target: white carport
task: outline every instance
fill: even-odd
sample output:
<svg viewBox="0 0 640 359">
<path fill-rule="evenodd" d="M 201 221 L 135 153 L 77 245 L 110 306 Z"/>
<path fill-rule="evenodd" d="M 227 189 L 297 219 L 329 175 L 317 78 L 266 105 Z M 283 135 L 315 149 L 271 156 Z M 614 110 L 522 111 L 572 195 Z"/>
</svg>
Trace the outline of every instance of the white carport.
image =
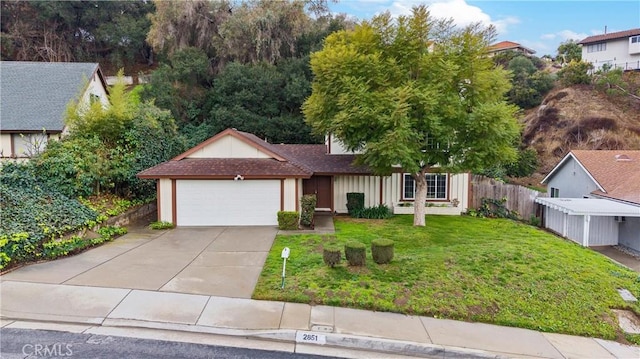
<svg viewBox="0 0 640 359">
<path fill-rule="evenodd" d="M 544 223 L 545 227 L 565 237 L 585 246 L 618 245 L 618 232 L 619 222 L 625 217 L 640 217 L 640 207 L 602 198 L 557 198 L 537 197 L 535 202 L 545 206 L 544 217 Z"/>
</svg>

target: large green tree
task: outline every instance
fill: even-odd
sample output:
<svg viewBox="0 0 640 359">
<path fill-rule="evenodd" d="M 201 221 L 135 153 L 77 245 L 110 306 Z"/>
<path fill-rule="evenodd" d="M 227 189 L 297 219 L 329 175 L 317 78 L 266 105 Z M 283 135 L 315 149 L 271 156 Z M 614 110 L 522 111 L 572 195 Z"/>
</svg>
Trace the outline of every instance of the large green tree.
<svg viewBox="0 0 640 359">
<path fill-rule="evenodd" d="M 437 21 L 431 18 L 425 5 L 413 8 L 412 16 L 401 16 L 394 20 L 388 13 L 374 17 L 371 21 L 365 21 L 352 31 L 341 31 L 328 36 L 322 50 L 311 55 L 311 66 L 315 76 L 312 86 L 312 94 L 302 107 L 307 121 L 318 133 L 332 133 L 351 150 L 361 150 L 358 161 L 369 166 L 378 175 L 390 174 L 396 165 L 411 173 L 417 184 L 414 225 L 425 226 L 426 174 L 430 171 L 455 171 L 478 170 L 496 163 L 513 160 L 516 152 L 512 145 L 519 132 L 519 126 L 514 117 L 518 108 L 506 103 L 504 97 L 510 86 L 508 74 L 503 68 L 496 68 L 487 54 L 487 47 L 493 38 L 494 30 L 476 25 L 457 30 L 450 21 Z"/>
<path fill-rule="evenodd" d="M 154 11 L 153 3 L 144 0 L 126 1 L 26 1 L 4 0 L 0 3 L 0 35 L 2 39 L 2 49 L 1 54 L 3 60 L 33 61 L 83 61 L 108 62 L 118 67 L 131 66 L 138 60 L 152 61 L 150 47 L 144 42 L 151 23 L 146 15 Z"/>
<path fill-rule="evenodd" d="M 562 64 L 569 63 L 572 61 L 576 61 L 577 62 L 581 60 L 582 54 L 582 50 L 581 46 L 574 40 L 568 40 L 561 43 L 557 49 L 558 57 L 557 57 Z"/>
</svg>

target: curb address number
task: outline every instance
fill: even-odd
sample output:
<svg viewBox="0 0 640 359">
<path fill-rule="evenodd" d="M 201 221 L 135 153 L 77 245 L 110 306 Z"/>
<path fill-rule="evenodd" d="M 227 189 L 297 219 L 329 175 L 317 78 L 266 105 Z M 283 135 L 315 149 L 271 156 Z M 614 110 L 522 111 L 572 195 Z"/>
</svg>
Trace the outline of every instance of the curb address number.
<svg viewBox="0 0 640 359">
<path fill-rule="evenodd" d="M 296 335 L 296 342 L 301 343 L 305 343 L 320 344 L 322 345 L 326 344 L 326 335 L 319 334 L 312 332 L 310 332 L 298 331 Z"/>
</svg>

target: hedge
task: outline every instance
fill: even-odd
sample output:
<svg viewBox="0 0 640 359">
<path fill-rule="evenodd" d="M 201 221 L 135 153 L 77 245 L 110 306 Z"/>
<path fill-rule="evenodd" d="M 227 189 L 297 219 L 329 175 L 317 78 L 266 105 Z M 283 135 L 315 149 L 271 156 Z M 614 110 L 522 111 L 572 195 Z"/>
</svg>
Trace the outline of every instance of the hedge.
<svg viewBox="0 0 640 359">
<path fill-rule="evenodd" d="M 279 230 L 297 230 L 299 221 L 299 213 L 295 211 L 280 211 L 277 213 L 278 225 Z"/>
</svg>

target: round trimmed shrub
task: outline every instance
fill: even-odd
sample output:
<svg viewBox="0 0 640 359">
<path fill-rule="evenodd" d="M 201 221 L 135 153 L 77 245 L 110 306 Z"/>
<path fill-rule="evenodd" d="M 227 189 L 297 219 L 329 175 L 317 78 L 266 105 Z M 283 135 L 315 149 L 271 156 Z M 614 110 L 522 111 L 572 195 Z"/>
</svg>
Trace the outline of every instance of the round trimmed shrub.
<svg viewBox="0 0 640 359">
<path fill-rule="evenodd" d="M 360 242 L 353 241 L 345 243 L 345 254 L 347 261 L 350 266 L 364 266 L 366 257 L 366 245 Z"/>
<path fill-rule="evenodd" d="M 372 256 L 375 263 L 380 264 L 385 264 L 390 263 L 393 258 L 394 254 L 394 241 L 387 239 L 376 239 L 371 242 L 371 246 Z"/>
<path fill-rule="evenodd" d="M 341 257 L 341 249 L 337 247 L 327 247 L 323 248 L 323 260 L 326 265 L 332 268 L 333 268 L 340 263 Z"/>
</svg>

